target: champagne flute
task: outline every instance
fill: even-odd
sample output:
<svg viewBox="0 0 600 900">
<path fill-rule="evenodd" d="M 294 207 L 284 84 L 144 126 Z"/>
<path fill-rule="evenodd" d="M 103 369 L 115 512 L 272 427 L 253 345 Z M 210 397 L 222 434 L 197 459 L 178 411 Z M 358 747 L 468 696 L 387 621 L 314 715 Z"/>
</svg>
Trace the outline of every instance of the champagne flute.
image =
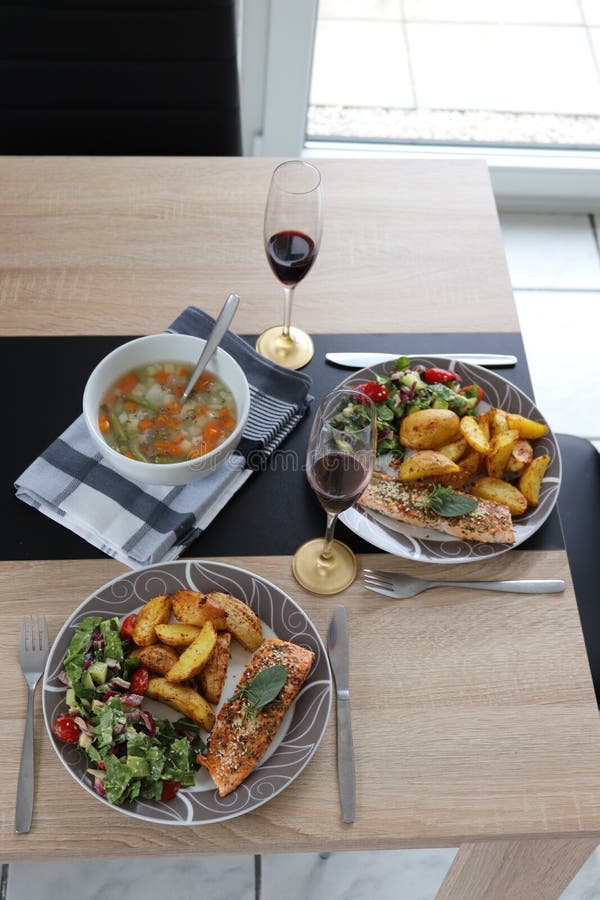
<svg viewBox="0 0 600 900">
<path fill-rule="evenodd" d="M 357 560 L 349 546 L 333 538 L 338 514 L 352 506 L 366 488 L 372 476 L 376 449 L 376 409 L 372 401 L 361 391 L 350 389 L 336 389 L 324 397 L 317 411 L 309 439 L 306 462 L 308 480 L 327 516 L 326 537 L 311 539 L 297 550 L 292 563 L 293 575 L 302 586 L 317 594 L 335 594 L 347 588 L 357 577 Z"/>
<path fill-rule="evenodd" d="M 295 287 L 308 273 L 318 254 L 322 227 L 322 199 L 321 174 L 315 166 L 302 160 L 291 160 L 278 165 L 272 175 L 264 216 L 264 241 L 267 258 L 272 270 L 284 288 L 284 304 L 283 325 L 270 327 L 259 336 L 255 347 L 261 355 L 290 369 L 299 369 L 308 363 L 314 354 L 313 344 L 309 335 L 301 329 L 291 326 L 292 303 Z"/>
</svg>

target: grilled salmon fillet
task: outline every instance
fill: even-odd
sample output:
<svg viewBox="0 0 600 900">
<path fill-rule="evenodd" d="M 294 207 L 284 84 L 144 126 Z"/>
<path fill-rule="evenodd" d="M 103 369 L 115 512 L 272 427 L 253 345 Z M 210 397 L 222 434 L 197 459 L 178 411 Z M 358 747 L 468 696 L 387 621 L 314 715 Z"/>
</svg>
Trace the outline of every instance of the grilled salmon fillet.
<svg viewBox="0 0 600 900">
<path fill-rule="evenodd" d="M 422 483 L 407 484 L 381 473 L 376 473 L 358 501 L 358 505 L 380 513 L 401 522 L 420 527 L 426 527 L 452 535 L 464 540 L 495 543 L 515 543 L 515 536 L 510 512 L 507 506 L 480 499 L 474 511 L 464 515 L 451 517 L 440 516 L 423 504 L 433 486 Z"/>
<path fill-rule="evenodd" d="M 278 664 L 285 668 L 287 675 L 286 680 L 278 696 L 271 702 L 257 711 L 256 716 L 244 715 L 248 708 L 248 700 L 244 697 L 232 698 L 225 703 L 219 712 L 216 722 L 207 740 L 207 753 L 198 755 L 197 762 L 209 770 L 221 798 L 235 790 L 257 765 L 273 739 L 284 715 L 310 671 L 314 658 L 314 652 L 293 643 L 273 638 L 264 641 L 252 656 L 241 677 L 236 690 L 253 679 L 260 671 Z"/>
</svg>

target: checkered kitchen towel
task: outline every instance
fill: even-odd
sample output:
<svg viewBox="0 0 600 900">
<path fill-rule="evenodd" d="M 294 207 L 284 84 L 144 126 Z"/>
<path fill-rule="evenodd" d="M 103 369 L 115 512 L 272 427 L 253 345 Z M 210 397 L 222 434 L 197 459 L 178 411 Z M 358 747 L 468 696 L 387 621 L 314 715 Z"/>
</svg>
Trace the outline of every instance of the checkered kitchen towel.
<svg viewBox="0 0 600 900">
<path fill-rule="evenodd" d="M 229 459 L 208 476 L 185 486 L 153 486 L 131 481 L 107 466 L 89 438 L 81 415 L 22 474 L 15 483 L 17 497 L 64 525 L 107 554 L 134 568 L 154 563 L 176 559 L 203 531 L 256 469 L 260 468 L 302 418 L 312 398 L 309 394 L 310 377 L 285 369 L 261 357 L 241 338 L 228 331 L 220 345 L 242 366 L 250 386 L 251 401 L 249 417 L 237 450 Z M 167 330 L 206 338 L 215 321 L 196 307 L 188 307 Z"/>
</svg>

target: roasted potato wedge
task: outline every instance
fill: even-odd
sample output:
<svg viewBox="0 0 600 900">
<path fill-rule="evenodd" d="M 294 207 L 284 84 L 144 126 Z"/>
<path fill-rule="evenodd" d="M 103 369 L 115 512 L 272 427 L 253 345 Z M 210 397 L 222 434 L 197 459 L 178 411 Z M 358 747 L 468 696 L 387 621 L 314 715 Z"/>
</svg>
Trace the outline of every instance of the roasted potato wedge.
<svg viewBox="0 0 600 900">
<path fill-rule="evenodd" d="M 506 470 L 509 475 L 519 474 L 533 459 L 533 448 L 530 442 L 520 437 L 516 442 L 508 461 Z"/>
<path fill-rule="evenodd" d="M 529 505 L 534 507 L 538 505 L 541 485 L 544 475 L 551 459 L 549 455 L 545 454 L 534 458 L 527 466 L 520 477 L 518 483 L 519 489 L 525 497 Z"/>
<path fill-rule="evenodd" d="M 230 632 L 218 632 L 215 646 L 206 664 L 198 675 L 198 685 L 204 697 L 211 703 L 215 705 L 219 703 L 225 682 L 230 655 L 231 636 Z"/>
<path fill-rule="evenodd" d="M 405 459 L 398 468 L 398 478 L 402 481 L 413 481 L 435 476 L 447 474 L 460 471 L 458 465 L 451 460 L 443 453 L 432 450 L 418 451 L 411 456 Z"/>
<path fill-rule="evenodd" d="M 227 615 L 227 630 L 247 649 L 253 652 L 263 641 L 262 625 L 260 620 L 247 604 L 228 593 L 213 592 L 207 595 L 208 600 L 214 605 L 223 609 Z"/>
<path fill-rule="evenodd" d="M 168 622 L 171 615 L 171 598 L 167 595 L 158 595 L 147 601 L 138 614 L 132 632 L 132 638 L 135 644 L 142 647 L 157 643 L 158 639 L 155 633 L 155 627 L 156 625 Z"/>
<path fill-rule="evenodd" d="M 491 432 L 490 423 L 490 412 L 488 411 L 481 414 L 476 417 L 476 421 L 485 437 L 485 440 L 489 442 Z"/>
<path fill-rule="evenodd" d="M 194 640 L 183 652 L 173 667 L 167 672 L 166 677 L 169 682 L 182 682 L 194 677 L 204 667 L 212 652 L 216 643 L 217 633 L 211 622 L 206 622 L 198 635 Z"/>
<path fill-rule="evenodd" d="M 469 492 L 475 496 L 490 501 L 504 505 L 508 507 L 512 515 L 520 515 L 526 511 L 527 507 L 527 500 L 521 491 L 515 486 L 504 480 L 488 476 L 479 479 L 470 487 Z"/>
<path fill-rule="evenodd" d="M 172 595 L 172 601 L 173 613 L 176 619 L 183 623 L 201 627 L 209 620 L 218 631 L 228 629 L 226 612 L 209 600 L 208 596 L 201 592 L 186 590 L 181 590 Z"/>
<path fill-rule="evenodd" d="M 453 440 L 458 435 L 460 418 L 453 411 L 446 409 L 427 409 L 414 412 L 402 419 L 399 434 L 400 442 L 406 447 L 417 450 L 428 450 L 435 449 Z"/>
<path fill-rule="evenodd" d="M 548 426 L 543 423 L 532 420 L 517 414 L 507 413 L 507 419 L 509 428 L 518 430 L 520 438 L 533 439 L 539 438 L 548 433 Z"/>
<path fill-rule="evenodd" d="M 142 664 L 151 672 L 161 675 L 165 675 L 173 667 L 180 657 L 173 648 L 158 643 L 144 647 L 136 647 L 130 656 L 139 658 Z"/>
<path fill-rule="evenodd" d="M 492 437 L 501 432 L 508 430 L 509 427 L 506 412 L 499 408 L 493 408 L 488 411 L 487 417 L 489 422 L 490 436 Z"/>
<path fill-rule="evenodd" d="M 215 713 L 205 698 L 191 688 L 186 686 L 169 682 L 166 678 L 158 677 L 149 680 L 146 697 L 163 702 L 181 713 L 208 731 L 212 730 L 215 720 Z"/>
<path fill-rule="evenodd" d="M 497 478 L 502 478 L 515 444 L 518 439 L 518 432 L 515 430 L 508 429 L 496 431 L 490 439 L 490 449 L 485 460 L 486 469 L 489 476 Z"/>
<path fill-rule="evenodd" d="M 463 457 L 467 450 L 467 443 L 465 438 L 461 436 L 449 443 L 443 445 L 438 448 L 438 452 L 442 453 L 454 462 L 458 462 Z"/>
<path fill-rule="evenodd" d="M 195 625 L 191 625 L 180 623 L 167 623 L 155 626 L 155 632 L 158 638 L 162 643 L 174 648 L 183 648 L 189 646 L 201 632 L 201 627 Z"/>
<path fill-rule="evenodd" d="M 459 489 L 463 487 L 472 479 L 479 469 L 481 464 L 481 455 L 474 450 L 469 449 L 469 452 L 458 462 L 459 472 L 453 473 L 437 477 L 436 480 L 443 486 L 451 487 L 455 489 Z"/>
<path fill-rule="evenodd" d="M 490 450 L 489 440 L 486 435 L 480 424 L 479 419 L 472 416 L 465 416 L 459 420 L 460 431 L 470 446 L 479 453 L 486 455 Z"/>
</svg>

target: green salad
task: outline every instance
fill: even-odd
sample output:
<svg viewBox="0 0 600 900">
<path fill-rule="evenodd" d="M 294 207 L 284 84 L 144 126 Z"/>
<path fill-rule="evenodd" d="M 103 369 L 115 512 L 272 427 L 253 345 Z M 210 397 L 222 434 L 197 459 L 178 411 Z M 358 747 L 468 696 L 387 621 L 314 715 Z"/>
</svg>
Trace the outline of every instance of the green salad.
<svg viewBox="0 0 600 900">
<path fill-rule="evenodd" d="M 390 454 L 398 460 L 404 456 L 404 448 L 399 440 L 398 434 L 401 421 L 405 416 L 422 409 L 450 409 L 460 417 L 473 413 L 476 406 L 482 398 L 482 390 L 475 384 L 462 386 L 460 376 L 454 371 L 420 365 L 411 367 L 409 357 L 399 356 L 390 374 L 383 376 L 377 375 L 374 380 L 354 386 L 372 400 L 376 408 L 377 418 L 377 455 Z M 337 428 L 350 433 L 360 430 L 367 424 L 366 410 L 361 403 L 347 403 L 330 422 Z"/>
<path fill-rule="evenodd" d="M 58 715 L 53 722 L 53 732 L 60 741 L 78 745 L 90 762 L 87 772 L 93 780 L 94 791 L 112 804 L 125 804 L 137 798 L 167 801 L 181 788 L 195 784 L 196 754 L 206 752 L 197 724 L 186 718 L 175 721 L 154 717 L 141 707 L 150 676 L 137 658 L 129 658 L 130 642 L 118 618 L 103 619 L 99 616 L 88 616 L 80 622 L 66 652 L 61 680 L 67 687 L 65 700 L 68 711 Z"/>
</svg>

